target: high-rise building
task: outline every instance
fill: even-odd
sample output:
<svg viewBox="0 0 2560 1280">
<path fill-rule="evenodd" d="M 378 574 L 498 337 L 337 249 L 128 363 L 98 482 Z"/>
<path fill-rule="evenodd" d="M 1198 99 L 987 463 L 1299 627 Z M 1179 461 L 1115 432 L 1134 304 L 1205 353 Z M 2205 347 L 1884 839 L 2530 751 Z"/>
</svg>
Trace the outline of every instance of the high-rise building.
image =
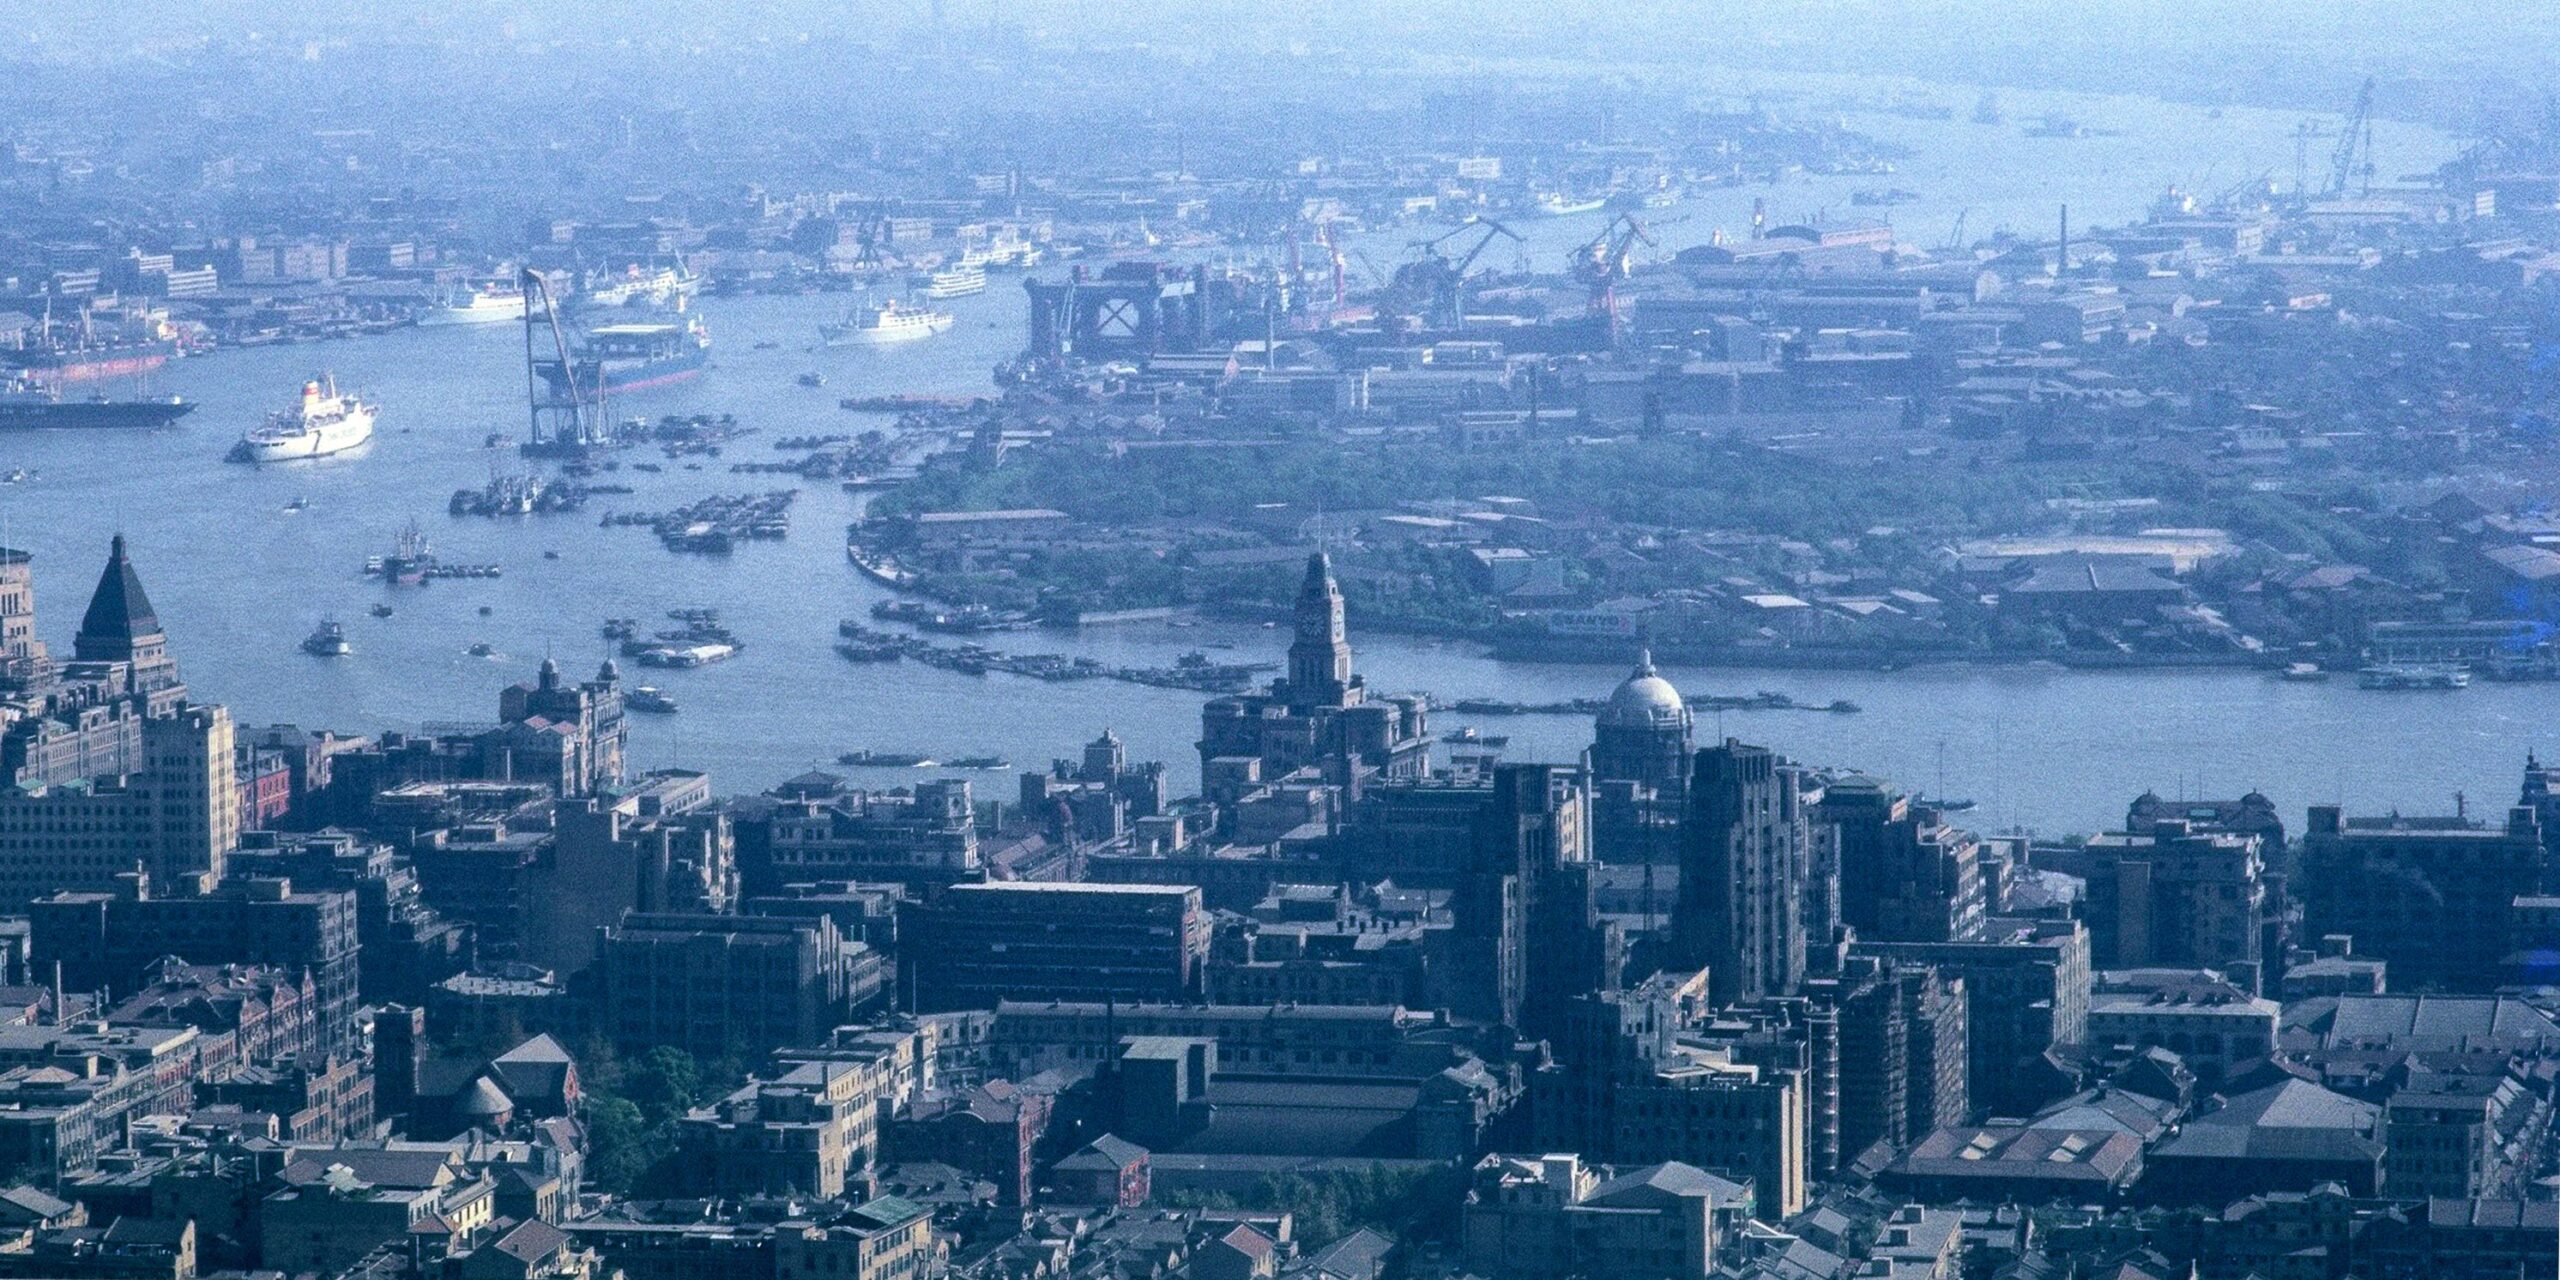
<svg viewBox="0 0 2560 1280">
<path fill-rule="evenodd" d="M 1850 953 L 1929 968 L 1961 981 L 1967 1048 L 1968 1103 L 1974 1109 L 2012 1116 L 2029 1114 L 2061 1092 L 2048 1056 L 2059 1047 L 2086 1043 L 2093 982 L 2088 933 L 2078 921 L 1991 920 L 1978 940 L 1946 943 L 1857 943 Z"/>
<path fill-rule="evenodd" d="M 1672 964 L 1679 969 L 1707 968 L 1715 1001 L 1721 1005 L 1791 993 L 1804 974 L 1806 953 L 1801 895 L 1809 870 L 1809 832 L 1798 769 L 1766 749 L 1729 740 L 1697 753 L 1681 830 L 1681 878 L 1672 920 Z"/>
<path fill-rule="evenodd" d="M 2500 826 L 2478 826 L 2463 817 L 2346 819 L 2337 806 L 2313 806 L 2301 841 L 2299 887 L 2306 936 L 2352 935 L 2356 953 L 2388 960 L 2393 986 L 2483 989 L 2495 984 L 2506 945 L 2505 922 L 2516 898 L 2537 895 L 2548 887 L 2544 839 L 2535 808 L 2523 805 L 2511 809 Z"/>
<path fill-rule="evenodd" d="M 2087 881 L 2087 911 L 2094 961 L 2099 968 L 2192 967 L 2256 974 L 2262 962 L 2269 894 L 2259 837 L 2228 832 L 2192 832 L 2185 819 L 2165 818 L 2154 821 L 2148 834 L 2108 833 L 2093 837 L 2079 852 L 2076 870 Z"/>
<path fill-rule="evenodd" d="M 1841 921 L 1866 940 L 1919 942 L 1964 940 L 1979 929 L 1986 913 L 1986 894 L 1978 842 L 1971 834 L 1946 824 L 1935 809 L 1915 805 L 1876 779 L 1852 774 L 1827 780 L 1812 820 L 1836 828 Z"/>
<path fill-rule="evenodd" d="M 1596 720 L 1589 760 L 1594 792 L 1593 853 L 1600 862 L 1652 864 L 1676 860 L 1676 833 L 1683 810 L 1691 765 L 1693 717 L 1678 691 L 1655 670 L 1649 651 L 1641 655 L 1634 671 L 1616 688 Z"/>
</svg>

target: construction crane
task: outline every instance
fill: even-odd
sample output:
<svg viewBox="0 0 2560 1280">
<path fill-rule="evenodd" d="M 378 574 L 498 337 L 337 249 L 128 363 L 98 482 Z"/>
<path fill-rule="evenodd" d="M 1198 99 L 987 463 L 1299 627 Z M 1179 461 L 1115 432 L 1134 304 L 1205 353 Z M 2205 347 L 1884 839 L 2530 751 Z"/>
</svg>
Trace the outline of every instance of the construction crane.
<svg viewBox="0 0 2560 1280">
<path fill-rule="evenodd" d="M 2332 198 L 2346 195 L 2350 181 L 2360 175 L 2363 180 L 2363 193 L 2370 193 L 2375 166 L 2372 156 L 2372 115 L 2375 81 L 2369 76 L 2361 86 L 2331 159 L 2330 174 L 2326 192 Z"/>
<path fill-rule="evenodd" d="M 1631 214 L 1621 213 L 1589 242 L 1573 252 L 1572 275 L 1589 289 L 1588 314 L 1606 318 L 1614 342 L 1620 317 L 1615 285 L 1628 274 L 1630 256 L 1636 243 L 1656 244 L 1644 225 Z"/>
</svg>

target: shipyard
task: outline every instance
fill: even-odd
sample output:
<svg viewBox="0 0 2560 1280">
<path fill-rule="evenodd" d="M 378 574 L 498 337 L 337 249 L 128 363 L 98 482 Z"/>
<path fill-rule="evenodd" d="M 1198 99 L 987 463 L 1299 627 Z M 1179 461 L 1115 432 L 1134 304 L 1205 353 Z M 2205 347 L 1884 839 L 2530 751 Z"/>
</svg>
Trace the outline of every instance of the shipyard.
<svg viewBox="0 0 2560 1280">
<path fill-rule="evenodd" d="M 511 0 L 235 0 L 208 9 L 21 8 L 0 54 L 0 1277 L 352 1280 L 2513 1280 L 2560 1268 L 2560 122 L 2545 87 L 2560 11 L 2515 0 L 2301 0 L 2278 11 L 2127 0 L 1353 1 L 1304 8 L 1161 0 L 898 0 L 581 9 Z"/>
</svg>

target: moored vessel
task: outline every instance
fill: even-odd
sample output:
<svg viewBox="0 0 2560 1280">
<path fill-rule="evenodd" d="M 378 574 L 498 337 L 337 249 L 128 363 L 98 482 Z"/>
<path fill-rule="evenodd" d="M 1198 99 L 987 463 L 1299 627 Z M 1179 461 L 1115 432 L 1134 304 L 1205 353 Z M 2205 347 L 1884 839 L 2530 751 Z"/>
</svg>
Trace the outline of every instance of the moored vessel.
<svg viewBox="0 0 2560 1280">
<path fill-rule="evenodd" d="M 64 397 L 58 388 L 23 377 L 11 377 L 0 381 L 0 428 L 146 428 L 166 425 L 192 411 L 195 405 L 175 397 L 122 400 L 102 396 Z"/>
<path fill-rule="evenodd" d="M 230 455 L 232 460 L 259 463 L 318 458 L 350 450 L 367 443 L 373 436 L 377 407 L 351 394 L 341 394 L 329 376 L 305 382 L 298 404 L 269 416 L 266 422 L 246 433 Z"/>
<path fill-rule="evenodd" d="M 438 302 L 419 315 L 418 324 L 432 327 L 488 324 L 523 320 L 529 303 L 522 287 L 512 279 L 502 278 L 483 281 L 457 289 L 444 295 Z"/>
<path fill-rule="evenodd" d="M 946 299 L 970 296 L 984 292 L 987 286 L 985 271 L 982 263 L 965 260 L 961 263 L 948 269 L 930 273 L 926 278 L 922 294 L 931 299 Z"/>
</svg>

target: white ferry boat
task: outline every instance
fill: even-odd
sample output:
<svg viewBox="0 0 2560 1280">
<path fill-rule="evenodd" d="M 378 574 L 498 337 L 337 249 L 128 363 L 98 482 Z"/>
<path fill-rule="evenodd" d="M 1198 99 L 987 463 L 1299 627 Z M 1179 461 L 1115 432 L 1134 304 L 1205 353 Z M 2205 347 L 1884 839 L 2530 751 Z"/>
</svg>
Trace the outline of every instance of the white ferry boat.
<svg viewBox="0 0 2560 1280">
<path fill-rule="evenodd" d="M 928 299 L 947 299 L 976 295 L 986 291 L 987 281 L 983 263 L 965 259 L 959 264 L 949 269 L 933 272 L 927 276 L 923 293 Z"/>
<path fill-rule="evenodd" d="M 949 314 L 891 300 L 874 309 L 860 309 L 837 323 L 821 326 L 822 341 L 829 346 L 885 345 L 927 338 L 946 331 L 955 324 L 955 317 Z"/>
<path fill-rule="evenodd" d="M 247 433 L 231 453 L 234 460 L 258 463 L 323 457 L 353 449 L 368 442 L 373 437 L 377 406 L 362 402 L 357 396 L 340 394 L 330 378 L 306 381 L 298 405 L 271 415 L 265 423 Z"/>
<path fill-rule="evenodd" d="M 421 326 L 473 325 L 519 321 L 525 317 L 528 303 L 520 285 L 511 280 L 491 280 L 456 291 L 420 315 L 418 322 Z"/>
<path fill-rule="evenodd" d="M 600 272 L 589 277 L 580 298 L 585 305 L 593 307 L 616 307 L 640 305 L 672 307 L 679 298 L 693 296 L 698 290 L 699 276 L 677 267 L 662 267 L 646 273 L 636 264 L 619 274 Z"/>
</svg>

